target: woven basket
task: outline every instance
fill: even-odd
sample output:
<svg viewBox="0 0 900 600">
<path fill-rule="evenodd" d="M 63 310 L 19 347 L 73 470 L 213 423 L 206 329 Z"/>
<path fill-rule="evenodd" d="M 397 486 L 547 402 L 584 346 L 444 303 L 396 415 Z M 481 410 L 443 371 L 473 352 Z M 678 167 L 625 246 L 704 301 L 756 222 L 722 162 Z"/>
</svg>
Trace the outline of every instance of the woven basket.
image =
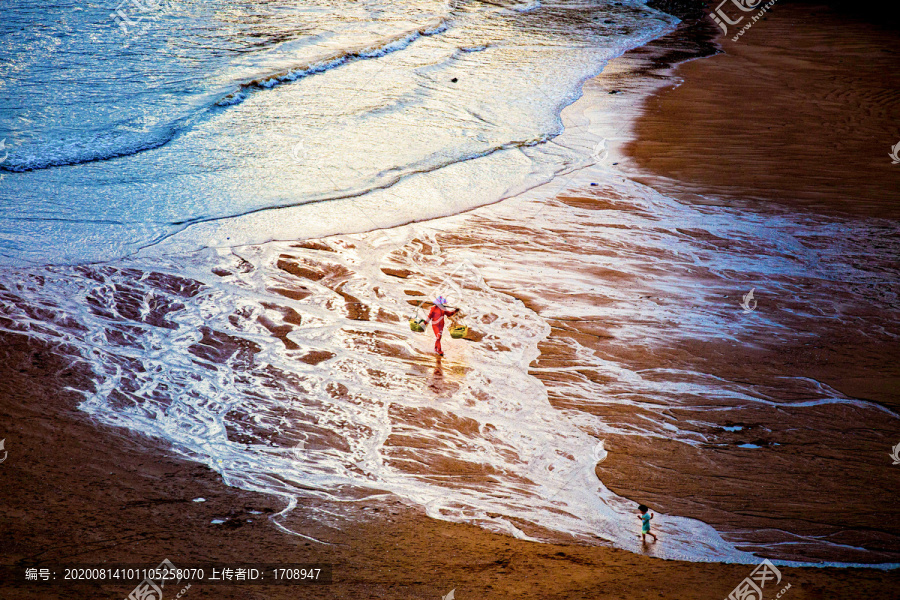
<svg viewBox="0 0 900 600">
<path fill-rule="evenodd" d="M 420 319 L 413 318 L 409 320 L 409 324 L 411 331 L 415 332 L 420 333 L 425 331 L 424 324 L 424 320 Z"/>
<path fill-rule="evenodd" d="M 465 337 L 468 331 L 468 327 L 464 325 L 455 325 L 450 327 L 450 334 L 452 338 L 456 339 L 460 339 Z"/>
</svg>

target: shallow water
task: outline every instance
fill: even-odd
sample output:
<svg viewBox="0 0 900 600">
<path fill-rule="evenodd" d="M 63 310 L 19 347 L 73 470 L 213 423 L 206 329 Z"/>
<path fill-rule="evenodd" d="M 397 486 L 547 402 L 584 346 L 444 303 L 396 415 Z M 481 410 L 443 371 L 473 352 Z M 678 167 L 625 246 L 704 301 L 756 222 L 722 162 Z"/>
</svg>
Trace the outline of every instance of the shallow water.
<svg viewBox="0 0 900 600">
<path fill-rule="evenodd" d="M 861 289 L 880 280 L 896 242 L 882 224 L 842 223 L 845 243 L 814 255 L 798 251 L 830 236 L 829 222 L 748 215 L 727 209 L 683 205 L 597 167 L 578 177 L 607 178 L 594 192 L 606 211 L 547 201 L 544 189 L 466 215 L 376 232 L 332 237 L 314 243 L 277 243 L 198 252 L 186 257 L 123 260 L 103 266 L 39 268 L 18 272 L 3 294 L 4 327 L 65 344 L 73 360 L 87 361 L 97 376 L 97 390 L 87 391 L 81 408 L 99 420 L 169 440 L 178 451 L 219 471 L 228 484 L 280 495 L 291 505 L 307 497 L 348 504 L 338 528 L 347 526 L 360 499 L 392 494 L 438 518 L 469 523 L 531 539 L 609 543 L 639 552 L 632 502 L 609 491 L 594 473 L 598 440 L 631 437 L 650 444 L 655 438 L 695 446 L 717 442 L 707 431 L 721 425 L 721 412 L 762 406 L 786 412 L 850 407 L 865 419 L 896 424 L 898 414 L 879 405 L 847 397 L 817 382 L 795 377 L 766 386 L 727 380 L 690 365 L 651 366 L 635 360 L 635 354 L 681 341 L 794 335 L 787 322 L 796 318 L 821 319 L 821 312 L 842 311 L 872 295 L 846 293 L 846 281 Z M 649 551 L 657 556 L 695 560 L 753 561 L 752 557 L 699 521 L 659 513 L 654 522 L 667 542 Z M 465 308 L 466 321 L 481 341 L 446 340 L 444 361 L 431 354 L 432 336 L 410 332 L 405 321 L 416 311 L 414 304 L 441 292 Z M 554 343 L 568 345 L 565 365 L 543 366 L 539 347 L 559 320 L 598 321 L 603 331 L 604 351 L 576 337 L 555 336 Z M 772 311 L 770 298 L 795 293 L 813 279 L 826 286 L 814 315 L 795 305 Z M 760 307 L 743 311 L 735 286 L 755 281 Z M 853 254 L 881 246 L 885 262 L 854 265 Z M 867 331 L 896 333 L 895 324 L 866 319 Z M 885 290 L 880 309 L 895 315 L 897 298 Z M 826 549 L 831 542 L 800 537 L 798 544 Z M 827 309 L 828 285 L 842 288 Z M 690 419 L 673 418 L 672 410 L 689 410 Z M 865 549 L 853 555 L 865 563 Z"/>
<path fill-rule="evenodd" d="M 600 71 L 607 60 L 670 29 L 676 20 L 636 2 L 562 1 L 525 4 L 420 0 L 400 2 L 286 2 L 182 1 L 143 3 L 133 0 L 121 9 L 127 20 L 104 5 L 60 2 L 38 7 L 20 1 L 5 9 L 0 31 L 4 60 L 0 65 L 0 136 L 6 147 L 0 203 L 1 255 L 7 263 L 77 263 L 114 259 L 156 243 L 196 222 L 213 222 L 277 207 L 329 202 L 343 210 L 340 220 L 328 222 L 334 207 L 317 207 L 306 222 L 293 223 L 291 238 L 372 229 L 372 219 L 345 208 L 360 204 L 383 225 L 449 214 L 495 200 L 534 181 L 542 181 L 581 158 L 546 143 L 561 131 L 560 109 L 578 97 L 580 82 Z M 262 242 L 269 239 L 264 231 L 242 231 L 221 240 L 189 236 L 193 248 L 212 243 Z M 406 182 L 415 193 L 369 195 L 374 191 Z M 436 194 L 433 189 L 468 189 L 465 199 Z M 471 183 L 487 179 L 491 184 L 470 190 Z M 318 227 L 320 213 L 327 227 Z"/>
</svg>

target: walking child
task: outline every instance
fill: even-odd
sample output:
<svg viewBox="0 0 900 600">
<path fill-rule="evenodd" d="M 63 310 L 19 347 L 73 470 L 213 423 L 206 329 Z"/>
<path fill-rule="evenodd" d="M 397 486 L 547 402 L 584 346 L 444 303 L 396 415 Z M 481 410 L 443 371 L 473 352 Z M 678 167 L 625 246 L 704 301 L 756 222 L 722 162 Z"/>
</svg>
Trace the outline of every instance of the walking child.
<svg viewBox="0 0 900 600">
<path fill-rule="evenodd" d="M 657 536 L 650 531 L 650 522 L 653 517 L 653 513 L 649 512 L 648 506 L 641 504 L 638 508 L 640 513 L 639 518 L 642 524 L 641 534 L 642 542 L 646 542 L 646 536 L 649 535 L 653 537 L 653 542 L 657 542 Z"/>
</svg>

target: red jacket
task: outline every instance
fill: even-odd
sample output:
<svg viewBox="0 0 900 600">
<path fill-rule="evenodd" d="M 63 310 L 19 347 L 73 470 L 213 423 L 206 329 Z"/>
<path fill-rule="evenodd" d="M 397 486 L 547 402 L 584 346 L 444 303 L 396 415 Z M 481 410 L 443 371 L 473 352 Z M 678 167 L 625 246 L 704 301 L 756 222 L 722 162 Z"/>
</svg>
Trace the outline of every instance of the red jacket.
<svg viewBox="0 0 900 600">
<path fill-rule="evenodd" d="M 443 310 L 436 305 L 435 305 L 429 310 L 427 321 L 439 327 L 443 327 L 443 323 L 444 315 L 451 316 L 456 313 L 459 309 L 451 309 Z"/>
</svg>

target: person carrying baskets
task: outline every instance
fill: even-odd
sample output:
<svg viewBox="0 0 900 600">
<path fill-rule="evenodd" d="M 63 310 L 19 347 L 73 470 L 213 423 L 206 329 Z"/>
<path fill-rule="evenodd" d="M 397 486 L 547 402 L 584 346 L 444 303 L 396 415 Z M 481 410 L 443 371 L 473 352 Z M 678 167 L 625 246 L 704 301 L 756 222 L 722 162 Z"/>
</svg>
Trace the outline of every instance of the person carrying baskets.
<svg viewBox="0 0 900 600">
<path fill-rule="evenodd" d="M 441 346 L 441 341 L 444 325 L 444 316 L 454 316 L 459 310 L 458 308 L 452 308 L 447 306 L 447 300 L 443 296 L 439 296 L 428 313 L 426 323 L 431 323 L 434 332 L 436 336 L 435 351 L 440 357 L 444 355 Z"/>
</svg>

